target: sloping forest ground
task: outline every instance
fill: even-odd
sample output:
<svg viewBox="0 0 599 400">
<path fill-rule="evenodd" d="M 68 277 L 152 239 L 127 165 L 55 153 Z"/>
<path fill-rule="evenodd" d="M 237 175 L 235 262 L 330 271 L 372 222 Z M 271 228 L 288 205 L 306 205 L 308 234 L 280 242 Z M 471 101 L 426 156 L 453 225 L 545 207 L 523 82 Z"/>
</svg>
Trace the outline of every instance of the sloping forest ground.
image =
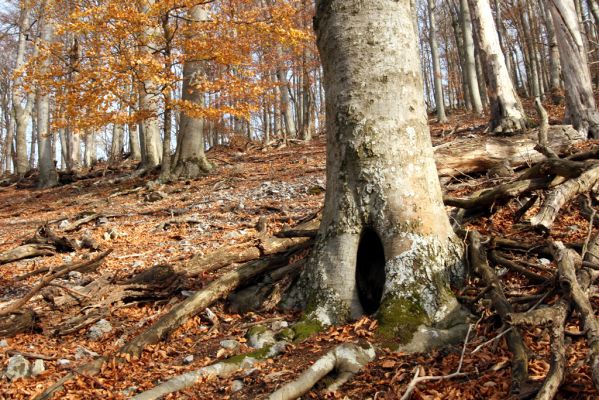
<svg viewBox="0 0 599 400">
<path fill-rule="evenodd" d="M 259 325 L 285 333 L 301 314 L 281 312 L 276 306 L 297 272 L 253 278 L 245 286 L 258 284 L 264 290 L 215 302 L 170 334 L 167 340 L 148 346 L 140 357 L 115 358 L 124 344 L 150 327 L 165 311 L 239 266 L 225 262 L 204 263 L 212 254 L 227 259 L 248 249 L 247 261 L 265 254 L 264 246 L 252 257 L 257 242 L 314 217 L 323 205 L 325 181 L 325 144 L 322 137 L 310 143 L 266 148 L 237 139 L 233 146 L 210 149 L 207 156 L 217 167 L 213 173 L 196 180 L 163 185 L 147 183 L 152 177 L 123 179 L 135 166 L 125 163 L 117 169 L 99 164 L 89 177 L 48 190 L 35 190 L 32 179 L 0 189 L 0 255 L 31 241 L 39 243 L 54 237 L 47 255 L 0 265 L 0 312 L 30 292 L 34 296 L 19 308 L 35 311 L 34 329 L 0 341 L 0 366 L 6 371 L 9 358 L 19 353 L 32 363 L 42 358 L 45 370 L 40 375 L 12 380 L 0 378 L 0 398 L 32 398 L 71 371 L 74 375 L 56 395 L 65 399 L 94 398 L 128 398 L 176 376 L 253 350 L 245 335 Z M 443 376 L 455 372 L 462 360 L 461 377 L 417 383 L 413 393 L 414 399 L 496 399 L 525 397 L 510 394 L 512 358 L 504 336 L 496 337 L 506 329 L 485 297 L 489 287 L 473 276 L 465 289 L 458 294 L 477 317 L 467 343 L 415 356 L 377 348 L 377 358 L 334 393 L 325 395 L 322 381 L 303 398 L 400 399 L 418 367 L 421 375 Z M 351 325 L 330 328 L 303 341 L 290 341 L 280 354 L 260 360 L 250 369 L 236 371 L 225 377 L 203 377 L 196 384 L 166 398 L 231 399 L 262 398 L 299 376 L 311 363 L 342 342 L 380 342 L 374 320 L 365 317 Z M 544 246 L 548 238 L 578 245 L 599 232 L 583 210 L 584 202 L 578 197 L 564 206 L 548 235 L 530 228 L 525 222 L 539 209 L 538 201 L 522 216 L 518 215 L 524 201 L 513 200 L 468 220 L 462 228 L 478 230 L 485 235 Z M 506 251 L 501 255 L 535 274 L 527 276 L 492 261 L 507 298 L 517 311 L 528 310 L 537 303 L 555 304 L 559 296 L 546 288 L 557 267 L 556 262 L 533 251 Z M 587 344 L 576 313 L 567 322 L 566 376 L 557 397 L 589 399 L 598 397 L 593 385 Z M 530 383 L 541 385 L 551 364 L 550 330 L 542 326 L 522 327 L 524 342 L 529 350 Z M 485 120 L 456 112 L 444 126 L 430 122 L 435 145 L 462 137 L 484 135 Z M 459 197 L 512 180 L 515 177 L 462 176 L 445 187 L 447 195 Z M 75 369 L 98 355 L 110 357 L 93 377 Z M 36 285 L 54 272 L 58 278 L 36 293 Z M 291 261 L 301 260 L 310 250 L 296 246 Z M 551 123 L 561 120 L 562 108 L 549 108 Z M 166 267 L 154 268 L 146 281 L 138 274 L 158 265 Z M 89 263 L 76 271 L 67 273 L 77 262 Z M 596 310 L 599 302 L 595 291 L 589 297 Z M 580 145 L 577 151 L 591 149 L 595 142 Z M 245 310 L 258 298 L 255 311 Z M 183 273 L 192 264 L 195 274 Z M 94 284 L 100 291 L 89 291 Z M 456 127 L 474 127 L 465 131 Z M 546 278 L 535 281 L 534 275 Z"/>
</svg>

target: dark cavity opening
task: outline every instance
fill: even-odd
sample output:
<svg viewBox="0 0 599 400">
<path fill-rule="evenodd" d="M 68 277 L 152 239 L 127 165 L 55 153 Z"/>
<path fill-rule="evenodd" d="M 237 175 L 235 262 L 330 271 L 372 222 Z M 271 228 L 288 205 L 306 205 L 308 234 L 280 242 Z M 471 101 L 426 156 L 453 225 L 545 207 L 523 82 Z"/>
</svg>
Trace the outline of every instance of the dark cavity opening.
<svg viewBox="0 0 599 400">
<path fill-rule="evenodd" d="M 374 314 L 380 307 L 385 281 L 385 261 L 384 248 L 380 238 L 376 232 L 370 228 L 366 228 L 362 233 L 357 253 L 356 280 L 359 299 L 365 313 L 368 315 Z"/>
</svg>

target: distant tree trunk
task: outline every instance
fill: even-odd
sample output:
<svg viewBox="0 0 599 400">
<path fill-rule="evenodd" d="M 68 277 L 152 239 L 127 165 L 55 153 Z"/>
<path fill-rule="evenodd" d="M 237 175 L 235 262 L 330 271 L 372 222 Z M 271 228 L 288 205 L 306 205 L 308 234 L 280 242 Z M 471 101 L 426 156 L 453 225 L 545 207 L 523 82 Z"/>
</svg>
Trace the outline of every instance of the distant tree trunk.
<svg viewBox="0 0 599 400">
<path fill-rule="evenodd" d="M 418 327 L 440 323 L 459 307 L 449 287 L 450 269 L 461 264 L 462 249 L 452 230 L 442 202 L 422 94 L 422 78 L 419 58 L 415 8 L 413 0 L 319 0 L 315 24 L 323 66 L 327 105 L 327 188 L 323 219 L 308 269 L 299 284 L 309 296 L 307 317 L 323 325 L 341 323 L 364 314 L 376 313 L 382 334 L 399 336 L 402 342 L 410 342 Z"/>
<path fill-rule="evenodd" d="M 575 6 L 573 0 L 547 0 L 553 19 L 558 43 L 566 93 L 566 123 L 570 123 L 579 131 L 587 134 L 599 140 L 599 114 L 593 93 L 591 80 L 586 53 L 581 33 Z"/>
<path fill-rule="evenodd" d="M 93 131 L 89 131 L 85 136 L 84 145 L 85 145 L 84 160 L 85 167 L 92 168 L 97 161 L 96 135 Z"/>
<path fill-rule="evenodd" d="M 66 140 L 67 150 L 66 167 L 68 171 L 73 171 L 79 169 L 81 165 L 81 140 L 80 136 L 71 129 L 71 127 L 67 126 L 64 131 L 64 133 Z"/>
<path fill-rule="evenodd" d="M 109 159 L 109 163 L 119 163 L 122 159 L 123 153 L 124 131 L 124 126 L 120 124 L 113 124 L 113 132 L 111 144 L 111 149 Z"/>
<path fill-rule="evenodd" d="M 49 129 L 49 95 L 40 89 L 38 94 L 37 107 L 38 148 L 39 160 L 38 158 L 39 177 L 38 186 L 42 188 L 47 188 L 57 185 L 58 181 L 58 175 L 55 169 L 54 158 L 52 153 L 51 136 Z M 51 20 L 45 13 L 46 9 L 52 6 L 52 0 L 43 1 L 42 10 L 42 20 L 40 23 L 40 39 L 48 44 L 53 40 L 53 25 Z M 50 68 L 50 60 L 45 60 L 43 66 L 44 70 Z"/>
<path fill-rule="evenodd" d="M 129 149 L 130 153 L 129 157 L 131 160 L 138 161 L 142 158 L 141 154 L 140 139 L 140 135 L 138 129 L 138 124 L 132 122 L 128 123 L 129 145 Z M 131 116 L 133 113 L 133 108 L 131 105 L 129 108 L 129 115 Z"/>
<path fill-rule="evenodd" d="M 13 110 L 15 122 L 15 137 L 16 141 L 15 152 L 16 163 L 15 170 L 17 176 L 22 178 L 29 168 L 27 153 L 27 143 L 26 136 L 31 117 L 34 100 L 34 96 L 32 92 L 26 94 L 22 87 L 22 78 L 18 77 L 13 84 L 12 99 Z M 20 2 L 21 8 L 19 22 L 19 31 L 15 69 L 21 69 L 25 63 L 27 38 L 29 33 L 30 21 L 30 11 L 25 4 L 25 2 Z"/>
<path fill-rule="evenodd" d="M 552 100 L 554 104 L 560 104 L 562 99 L 560 94 L 561 84 L 561 67 L 559 51 L 553 20 L 545 2 L 541 2 L 541 8 L 543 20 L 544 20 L 547 33 L 547 37 L 549 46 L 550 70 L 550 85 L 549 89 L 551 94 Z"/>
<path fill-rule="evenodd" d="M 37 126 L 37 118 L 32 118 L 30 141 L 29 162 L 29 169 L 33 169 L 37 160 L 37 155 L 36 157 L 38 143 L 37 142 L 38 129 Z M 37 109 L 39 105 L 39 100 L 36 96 L 36 99 L 34 103 L 34 107 L 32 116 L 38 114 Z"/>
<path fill-rule="evenodd" d="M 204 128 L 205 122 L 203 118 L 192 117 L 188 115 L 183 111 L 180 117 L 180 127 L 178 143 L 175 158 L 176 162 L 173 172 L 174 176 L 182 178 L 195 178 L 204 173 L 209 172 L 212 168 L 205 155 L 204 148 Z M 195 87 L 202 78 L 204 66 L 201 61 L 188 60 L 184 63 L 183 70 L 183 81 L 182 100 L 190 102 L 198 106 L 204 107 L 204 94 Z M 208 14 L 205 6 L 200 5 L 192 8 L 189 17 L 193 22 L 188 22 L 192 24 L 197 24 L 208 19 Z"/>
<path fill-rule="evenodd" d="M 511 81 L 504 56 L 502 52 L 490 5 L 488 0 L 469 0 L 470 7 L 473 12 L 475 22 L 478 28 L 480 39 L 480 48 L 486 74 L 491 107 L 491 116 L 490 120 L 491 130 L 497 133 L 518 131 L 526 128 L 526 117 L 519 98 Z"/>
<path fill-rule="evenodd" d="M 277 68 L 276 73 L 277 78 L 280 85 L 280 106 L 282 122 L 284 123 L 285 137 L 288 138 L 292 138 L 296 137 L 296 129 L 292 112 L 292 108 L 289 93 L 289 83 L 287 77 L 287 70 L 284 66 L 283 61 L 280 61 L 282 65 Z M 283 49 L 281 45 L 278 45 L 277 50 L 278 55 L 282 60 L 283 54 Z"/>
<path fill-rule="evenodd" d="M 438 122 L 443 123 L 447 122 L 447 117 L 446 117 L 444 101 L 442 77 L 442 73 L 440 65 L 437 36 L 436 20 L 435 13 L 436 7 L 435 0 L 428 0 L 428 12 L 430 29 L 429 27 L 429 40 L 430 44 L 434 79 L 434 85 L 436 109 Z"/>
<path fill-rule="evenodd" d="M 143 81 L 140 90 L 140 96 L 139 100 L 140 110 L 148 115 L 141 123 L 143 139 L 141 142 L 142 156 L 142 163 L 144 168 L 152 169 L 160 164 L 161 160 L 161 148 L 159 119 L 160 109 L 160 92 L 159 85 L 150 78 Z M 142 40 L 144 44 L 142 50 L 152 57 L 154 57 L 154 49 L 158 47 L 153 41 L 158 35 L 155 28 L 147 27 L 142 34 Z M 155 0 L 148 0 L 142 4 L 142 12 L 148 13 L 150 8 L 155 2 Z"/>
<path fill-rule="evenodd" d="M 473 33 L 472 20 L 468 0 L 460 0 L 460 6 L 464 49 L 466 74 L 468 82 L 469 93 L 473 110 L 479 115 L 483 113 L 483 109 L 477 77 Z"/>
</svg>

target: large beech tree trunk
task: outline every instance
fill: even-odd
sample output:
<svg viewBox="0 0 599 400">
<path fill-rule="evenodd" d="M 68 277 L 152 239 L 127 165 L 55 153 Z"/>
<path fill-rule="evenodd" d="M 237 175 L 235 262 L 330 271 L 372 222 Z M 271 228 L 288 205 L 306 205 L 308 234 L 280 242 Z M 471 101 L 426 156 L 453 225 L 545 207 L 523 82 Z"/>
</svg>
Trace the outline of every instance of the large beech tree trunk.
<svg viewBox="0 0 599 400">
<path fill-rule="evenodd" d="M 442 203 L 440 186 L 435 166 L 423 99 L 414 2 L 409 0 L 319 0 L 315 24 L 324 71 L 324 84 L 327 102 L 327 189 L 322 222 L 308 269 L 298 284 L 308 296 L 307 318 L 321 325 L 340 323 L 364 314 L 377 313 L 383 334 L 399 335 L 407 343 L 420 325 L 432 325 L 445 319 L 458 305 L 449 287 L 450 276 L 457 276 L 462 266 L 462 247 L 454 235 Z"/>
<path fill-rule="evenodd" d="M 548 5 L 553 19 L 560 55 L 566 92 L 566 122 L 571 124 L 578 130 L 587 134 L 599 140 L 599 116 L 592 88 L 592 83 L 587 61 L 586 51 L 580 29 L 575 5 L 572 0 L 547 0 Z"/>
<path fill-rule="evenodd" d="M 180 126 L 179 139 L 175 158 L 174 175 L 183 178 L 196 178 L 201 174 L 210 171 L 212 167 L 205 156 L 204 147 L 204 126 L 205 122 L 203 118 L 195 118 L 188 115 L 183 111 L 180 117 Z M 195 87 L 202 78 L 203 72 L 203 62 L 199 61 L 188 60 L 184 63 L 183 70 L 183 80 L 182 99 L 192 103 L 197 106 L 204 106 L 204 94 Z M 205 6 L 199 5 L 192 8 L 190 12 L 190 24 L 197 24 L 208 19 L 208 15 Z"/>
<path fill-rule="evenodd" d="M 526 128 L 526 116 L 512 82 L 500 44 L 499 39 L 490 5 L 488 0 L 469 0 L 470 7 L 479 33 L 481 54 L 486 76 L 491 106 L 491 115 L 490 119 L 491 129 L 495 132 L 509 132 L 518 131 Z"/>
</svg>

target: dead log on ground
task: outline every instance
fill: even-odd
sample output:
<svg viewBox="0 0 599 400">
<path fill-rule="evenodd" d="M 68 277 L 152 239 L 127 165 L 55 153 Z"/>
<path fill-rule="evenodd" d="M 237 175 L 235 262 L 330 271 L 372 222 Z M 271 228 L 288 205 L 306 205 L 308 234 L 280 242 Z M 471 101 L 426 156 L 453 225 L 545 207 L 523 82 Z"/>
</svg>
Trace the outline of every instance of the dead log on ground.
<svg viewBox="0 0 599 400">
<path fill-rule="evenodd" d="M 62 252 L 72 252 L 80 248 L 76 241 L 65 236 L 60 237 L 47 225 L 42 225 L 36 232 L 33 238 L 27 240 L 26 243 L 38 244 L 47 245 L 51 245 L 55 247 L 57 251 Z"/>
<path fill-rule="evenodd" d="M 535 150 L 538 140 L 538 134 L 536 130 L 531 130 L 524 134 L 506 137 L 490 136 L 484 136 L 479 138 L 458 140 L 439 146 L 435 150 L 435 157 L 440 177 L 452 177 L 485 172 L 495 166 L 507 162 L 513 168 L 536 163 L 545 159 L 544 155 Z M 587 140 L 570 125 L 548 127 L 548 147 L 558 154 L 562 154 L 574 144 Z"/>
<path fill-rule="evenodd" d="M 20 333 L 29 332 L 36 329 L 38 318 L 36 314 L 31 309 L 26 309 L 21 311 L 12 313 L 3 317 L 0 317 L 0 338 L 12 337 Z"/>
<path fill-rule="evenodd" d="M 42 256 L 50 256 L 55 254 L 55 247 L 50 245 L 38 244 L 25 244 L 12 249 L 2 253 L 0 253 L 0 265 L 7 264 L 15 261 Z"/>
<path fill-rule="evenodd" d="M 537 214 L 531 220 L 532 227 L 540 228 L 547 231 L 551 229 L 552 225 L 564 204 L 575 197 L 576 195 L 588 192 L 596 184 L 599 179 L 599 164 L 581 174 L 577 179 L 572 179 L 557 187 L 548 195 L 546 200 Z"/>
</svg>

